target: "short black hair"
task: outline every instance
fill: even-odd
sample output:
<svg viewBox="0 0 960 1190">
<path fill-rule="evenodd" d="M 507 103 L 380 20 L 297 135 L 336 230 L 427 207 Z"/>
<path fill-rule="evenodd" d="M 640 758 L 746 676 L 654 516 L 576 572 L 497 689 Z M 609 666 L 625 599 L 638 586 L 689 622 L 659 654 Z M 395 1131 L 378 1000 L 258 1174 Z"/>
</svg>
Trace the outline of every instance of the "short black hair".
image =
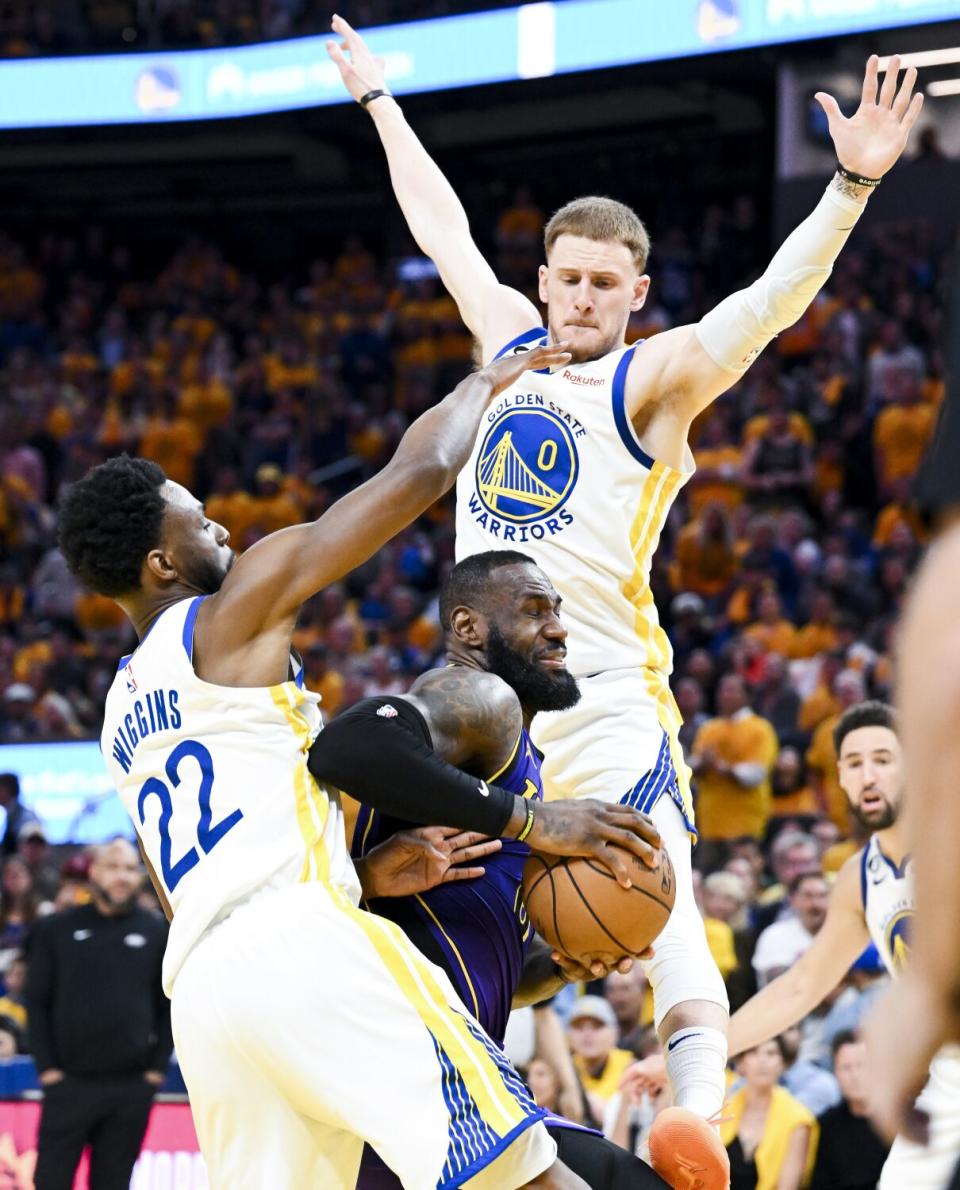
<svg viewBox="0 0 960 1190">
<path fill-rule="evenodd" d="M 842 1029 L 835 1034 L 831 1042 L 831 1052 L 834 1062 L 840 1049 L 846 1045 L 852 1044 L 856 1044 L 862 1041 L 861 1037 L 854 1029 Z"/>
<path fill-rule="evenodd" d="M 497 569 L 514 564 L 536 564 L 533 558 L 518 551 L 508 550 L 482 552 L 471 556 L 456 564 L 450 572 L 440 594 L 439 607 L 442 628 L 446 631 L 450 628 L 450 618 L 454 609 L 459 606 L 476 606 L 488 587 L 491 576 Z"/>
<path fill-rule="evenodd" d="M 19 798 L 20 792 L 20 784 L 18 774 L 11 772 L 0 773 L 0 785 L 7 788 L 11 796 L 15 799 Z"/>
<path fill-rule="evenodd" d="M 58 536 L 60 548 L 72 573 L 88 587 L 102 595 L 116 597 L 140 589 L 141 569 L 145 555 L 160 544 L 162 523 L 166 504 L 159 490 L 168 478 L 155 462 L 122 454 L 94 467 L 81 479 L 67 488 L 60 499 L 58 511 Z"/>
<path fill-rule="evenodd" d="M 878 726 L 888 728 L 897 735 L 897 714 L 892 706 L 879 700 L 868 700 L 850 707 L 842 714 L 834 729 L 834 746 L 838 758 L 843 740 L 850 732 L 865 727 Z"/>
</svg>

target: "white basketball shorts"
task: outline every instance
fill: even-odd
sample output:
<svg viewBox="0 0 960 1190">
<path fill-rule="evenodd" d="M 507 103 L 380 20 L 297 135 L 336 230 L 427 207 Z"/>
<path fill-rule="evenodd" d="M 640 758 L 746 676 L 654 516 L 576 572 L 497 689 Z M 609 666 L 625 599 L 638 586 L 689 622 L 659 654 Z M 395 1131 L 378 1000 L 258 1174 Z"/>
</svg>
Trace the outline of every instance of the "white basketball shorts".
<svg viewBox="0 0 960 1190">
<path fill-rule="evenodd" d="M 190 953 L 173 987 L 172 1013 L 174 1037 L 212 1190 L 354 1190 L 364 1140 L 372 1145 L 409 1190 L 466 1186 L 501 1190 L 524 1185 L 553 1164 L 557 1148 L 540 1121 L 542 1114 L 505 1058 L 465 1010 L 445 975 L 422 956 L 394 924 L 357 908 L 340 889 L 316 882 L 261 892 L 208 932 Z"/>
<path fill-rule="evenodd" d="M 570 710 L 537 715 L 532 726 L 533 741 L 544 754 L 543 777 L 546 800 L 588 797 L 611 802 L 625 802 L 651 814 L 674 865 L 677 879 L 676 903 L 665 928 L 654 942 L 655 958 L 643 966 L 653 989 L 656 1027 L 674 1006 L 692 1000 L 705 1000 L 729 1008 L 725 986 L 709 949 L 701 917 L 694 898 L 691 871 L 691 833 L 693 821 L 688 770 L 677 737 L 682 720 L 665 677 L 657 671 L 645 668 L 608 671 L 579 680 L 581 701 Z"/>
</svg>

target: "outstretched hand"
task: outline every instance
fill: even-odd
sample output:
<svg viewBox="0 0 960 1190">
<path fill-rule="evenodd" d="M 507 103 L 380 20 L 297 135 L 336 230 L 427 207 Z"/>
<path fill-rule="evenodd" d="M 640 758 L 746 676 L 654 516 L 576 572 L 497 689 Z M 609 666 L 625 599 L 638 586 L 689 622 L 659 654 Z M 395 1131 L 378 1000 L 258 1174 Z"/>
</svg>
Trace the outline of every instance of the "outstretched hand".
<svg viewBox="0 0 960 1190">
<path fill-rule="evenodd" d="M 364 898 L 409 896 L 426 891 L 440 884 L 479 878 L 485 874 L 485 869 L 478 861 L 500 850 L 500 839 L 488 839 L 480 833 L 461 831 L 456 828 L 432 826 L 397 833 L 371 851 L 358 866 Z"/>
<path fill-rule="evenodd" d="M 567 340 L 556 343 L 548 343 L 530 350 L 503 356 L 496 360 L 490 362 L 473 375 L 486 380 L 492 385 L 492 396 L 496 396 L 517 381 L 524 372 L 555 368 L 569 363 L 572 358 Z"/>
<path fill-rule="evenodd" d="M 906 147 L 910 132 L 919 117 L 923 101 L 922 93 L 912 94 L 917 77 L 916 67 L 908 68 L 898 92 L 897 86 L 900 63 L 899 55 L 891 57 L 878 97 L 879 58 L 873 54 L 867 62 L 860 105 L 852 117 L 844 117 L 834 96 L 819 91 L 815 96 L 827 116 L 830 133 L 840 164 L 850 171 L 870 179 L 879 179 L 894 165 Z"/>
<path fill-rule="evenodd" d="M 344 84 L 354 99 L 358 101 L 371 90 L 387 90 L 383 60 L 373 55 L 362 38 L 343 17 L 334 14 L 331 24 L 333 31 L 343 39 L 342 45 L 332 40 L 325 42 L 328 55 L 338 68 Z M 349 52 L 349 58 L 343 53 L 344 48 Z"/>
</svg>

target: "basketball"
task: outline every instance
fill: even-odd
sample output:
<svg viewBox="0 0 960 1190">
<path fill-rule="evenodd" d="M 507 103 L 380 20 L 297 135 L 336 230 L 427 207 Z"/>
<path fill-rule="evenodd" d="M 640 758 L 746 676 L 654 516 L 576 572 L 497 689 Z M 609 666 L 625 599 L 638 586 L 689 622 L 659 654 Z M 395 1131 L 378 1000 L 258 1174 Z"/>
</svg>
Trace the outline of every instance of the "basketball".
<svg viewBox="0 0 960 1190">
<path fill-rule="evenodd" d="M 633 887 L 623 888 L 609 870 L 593 859 L 546 856 L 534 852 L 526 862 L 523 878 L 524 899 L 529 918 L 537 932 L 553 947 L 586 966 L 598 960 L 610 965 L 624 956 L 637 956 L 662 932 L 672 910 L 676 893 L 675 873 L 667 852 L 661 845 L 659 865 L 651 870 L 634 854 L 623 851 L 629 867 Z"/>
</svg>

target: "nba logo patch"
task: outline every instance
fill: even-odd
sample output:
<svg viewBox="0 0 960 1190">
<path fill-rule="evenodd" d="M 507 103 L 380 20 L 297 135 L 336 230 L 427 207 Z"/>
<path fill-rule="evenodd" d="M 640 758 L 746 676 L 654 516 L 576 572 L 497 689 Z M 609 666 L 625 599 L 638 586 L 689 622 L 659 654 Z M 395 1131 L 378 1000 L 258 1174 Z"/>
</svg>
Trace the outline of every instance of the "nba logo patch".
<svg viewBox="0 0 960 1190">
<path fill-rule="evenodd" d="M 132 666 L 129 663 L 126 667 L 126 686 L 128 693 L 132 694 L 137 692 L 138 687 L 132 670 Z"/>
<path fill-rule="evenodd" d="M 398 712 L 391 704 L 385 704 L 379 708 L 376 712 L 378 716 L 386 718 L 393 718 L 398 717 Z"/>
</svg>

